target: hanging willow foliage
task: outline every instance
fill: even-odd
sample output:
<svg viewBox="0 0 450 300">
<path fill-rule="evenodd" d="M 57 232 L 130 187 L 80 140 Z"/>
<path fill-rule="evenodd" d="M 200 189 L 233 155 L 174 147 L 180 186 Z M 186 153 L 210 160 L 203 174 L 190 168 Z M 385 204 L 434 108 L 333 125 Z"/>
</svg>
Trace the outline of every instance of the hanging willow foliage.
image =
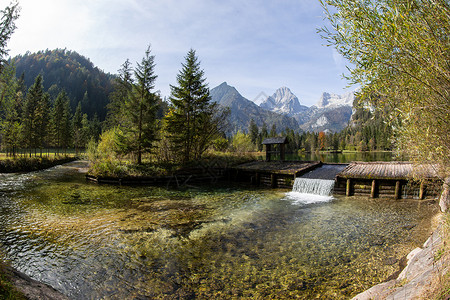
<svg viewBox="0 0 450 300">
<path fill-rule="evenodd" d="M 331 26 L 318 29 L 323 38 L 350 62 L 348 79 L 352 83 L 361 85 L 360 100 L 367 101 L 374 106 L 389 111 L 390 121 L 395 120 L 396 138 L 398 148 L 406 152 L 412 160 L 422 163 L 438 163 L 444 176 L 450 176 L 450 2 L 446 0 L 346 0 L 325 1 L 320 0 Z"/>
</svg>

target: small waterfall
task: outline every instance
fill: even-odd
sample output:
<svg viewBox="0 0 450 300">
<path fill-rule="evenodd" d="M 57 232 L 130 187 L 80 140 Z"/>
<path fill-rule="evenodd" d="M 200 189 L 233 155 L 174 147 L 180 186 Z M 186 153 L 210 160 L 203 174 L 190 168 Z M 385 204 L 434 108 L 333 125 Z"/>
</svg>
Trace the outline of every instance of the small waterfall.
<svg viewBox="0 0 450 300">
<path fill-rule="evenodd" d="M 311 194 L 323 196 L 330 196 L 334 187 L 334 180 L 315 179 L 303 178 L 296 178 L 293 187 L 292 192 L 302 193 L 303 194 Z"/>
</svg>

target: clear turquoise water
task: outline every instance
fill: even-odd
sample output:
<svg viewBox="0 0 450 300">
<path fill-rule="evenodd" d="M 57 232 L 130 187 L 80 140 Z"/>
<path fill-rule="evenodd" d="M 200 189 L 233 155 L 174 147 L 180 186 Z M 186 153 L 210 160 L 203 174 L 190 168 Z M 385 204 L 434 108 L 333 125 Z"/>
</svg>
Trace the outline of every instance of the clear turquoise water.
<svg viewBox="0 0 450 300">
<path fill-rule="evenodd" d="M 0 250 L 3 259 L 10 261 L 13 266 L 34 278 L 50 284 L 74 299 L 234 299 L 238 298 L 271 299 L 346 299 L 385 279 L 398 268 L 398 260 L 426 240 L 431 230 L 433 217 L 438 213 L 437 205 L 426 202 L 381 200 L 339 197 L 328 199 L 304 196 L 297 198 L 287 196 L 286 190 L 261 190 L 227 184 L 176 190 L 152 187 L 119 187 L 89 184 L 78 171 L 79 162 L 45 171 L 23 175 L 3 175 L 0 186 Z"/>
</svg>

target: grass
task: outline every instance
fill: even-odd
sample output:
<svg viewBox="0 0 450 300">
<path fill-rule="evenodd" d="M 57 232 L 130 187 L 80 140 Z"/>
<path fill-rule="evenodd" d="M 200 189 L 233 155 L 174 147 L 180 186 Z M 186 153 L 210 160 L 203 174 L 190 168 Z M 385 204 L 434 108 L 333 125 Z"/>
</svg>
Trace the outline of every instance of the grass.
<svg viewBox="0 0 450 300">
<path fill-rule="evenodd" d="M 32 157 L 17 157 L 14 159 L 6 159 L 0 160 L 0 173 L 4 173 L 27 172 L 40 170 L 52 167 L 56 165 L 75 160 L 75 156 L 57 156 L 52 158 L 50 157 Z"/>
<path fill-rule="evenodd" d="M 248 161 L 255 160 L 256 156 L 249 154 L 241 154 L 217 152 L 213 152 L 204 155 L 201 159 L 184 163 L 184 164 L 172 162 L 162 162 L 153 160 L 151 156 L 143 158 L 143 163 L 139 165 L 129 159 L 120 159 L 122 160 L 108 158 L 104 159 L 96 159 L 95 161 L 91 161 L 89 174 L 94 176 L 115 177 L 133 177 L 156 176 L 160 176 L 171 175 L 175 173 L 197 172 L 202 170 L 207 172 L 211 169 L 216 168 L 226 169 Z"/>
<path fill-rule="evenodd" d="M 6 267 L 4 264 L 0 263 L 0 299 L 9 300 L 25 300 L 26 298 L 22 293 L 17 290 L 11 282 L 10 278 L 7 273 L 6 271 Z"/>
</svg>

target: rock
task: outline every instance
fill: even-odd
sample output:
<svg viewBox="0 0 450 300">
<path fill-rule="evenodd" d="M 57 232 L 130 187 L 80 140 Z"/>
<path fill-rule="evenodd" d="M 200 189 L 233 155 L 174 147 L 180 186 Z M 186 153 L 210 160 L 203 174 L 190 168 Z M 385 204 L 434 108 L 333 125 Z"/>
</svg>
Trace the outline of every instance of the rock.
<svg viewBox="0 0 450 300">
<path fill-rule="evenodd" d="M 450 177 L 448 177 L 445 181 L 442 193 L 440 197 L 440 199 L 439 204 L 442 212 L 447 212 L 450 207 Z"/>
<path fill-rule="evenodd" d="M 10 267 L 5 267 L 8 274 L 11 282 L 16 288 L 19 291 L 29 300 L 69 300 L 69 298 L 53 288 L 43 283 L 34 280 L 25 274 L 18 271 Z"/>
<path fill-rule="evenodd" d="M 407 257 L 408 262 L 406 266 L 397 278 L 377 285 L 364 292 L 359 294 L 352 299 L 356 300 L 383 299 L 422 299 L 428 291 L 432 287 L 431 283 L 436 282 L 441 275 L 448 270 L 448 262 L 444 259 L 435 260 L 437 251 L 442 247 L 443 242 L 438 228 L 424 244 L 422 248 L 417 248 L 410 252 Z"/>
</svg>

